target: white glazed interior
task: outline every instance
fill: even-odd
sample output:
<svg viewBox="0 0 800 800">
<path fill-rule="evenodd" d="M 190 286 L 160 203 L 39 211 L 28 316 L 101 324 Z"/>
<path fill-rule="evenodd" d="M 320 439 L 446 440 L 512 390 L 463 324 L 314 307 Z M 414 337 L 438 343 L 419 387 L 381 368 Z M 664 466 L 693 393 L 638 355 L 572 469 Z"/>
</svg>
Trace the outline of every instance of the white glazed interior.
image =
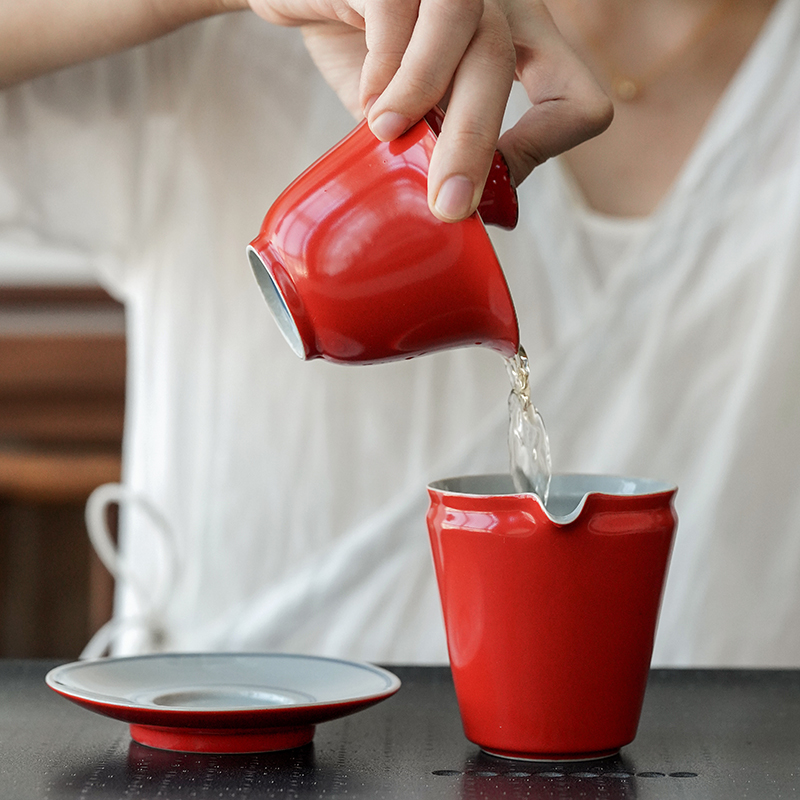
<svg viewBox="0 0 800 800">
<path fill-rule="evenodd" d="M 590 493 L 617 496 L 642 496 L 674 491 L 676 486 L 661 481 L 608 475 L 574 474 L 557 474 L 552 476 L 548 501 L 544 511 L 554 523 L 565 524 L 573 521 L 578 517 Z M 490 474 L 457 477 L 439 480 L 430 484 L 431 489 L 449 494 L 482 497 L 519 495 L 509 474 Z M 537 502 L 541 503 L 540 497 L 529 494 Z"/>
<path fill-rule="evenodd" d="M 46 681 L 50 687 L 70 697 L 121 707 L 144 709 L 172 708 L 176 710 L 210 712 L 248 708 L 269 708 L 339 704 L 391 693 L 400 685 L 395 675 L 373 665 L 319 657 L 288 654 L 187 654 L 179 653 L 79 661 L 58 667 L 47 674 Z"/>
<path fill-rule="evenodd" d="M 257 282 L 280 331 L 294 352 L 301 358 L 305 359 L 305 352 L 300 334 L 285 300 L 262 258 L 252 246 L 248 246 L 247 251 L 249 261 Z"/>
</svg>

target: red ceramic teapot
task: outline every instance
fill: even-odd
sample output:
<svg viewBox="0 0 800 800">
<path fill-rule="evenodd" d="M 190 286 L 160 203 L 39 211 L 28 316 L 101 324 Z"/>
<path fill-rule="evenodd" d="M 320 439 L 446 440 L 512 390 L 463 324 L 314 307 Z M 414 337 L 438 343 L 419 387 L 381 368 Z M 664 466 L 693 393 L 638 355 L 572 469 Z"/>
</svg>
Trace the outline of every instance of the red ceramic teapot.
<svg viewBox="0 0 800 800">
<path fill-rule="evenodd" d="M 448 348 L 482 344 L 510 357 L 518 351 L 519 339 L 517 320 L 509 290 L 483 222 L 513 227 L 517 219 L 516 193 L 501 155 L 497 153 L 478 212 L 462 222 L 444 223 L 433 216 L 427 205 L 427 173 L 443 114 L 437 108 L 398 139 L 387 143 L 377 140 L 364 121 L 294 181 L 272 205 L 247 252 L 251 265 L 276 322 L 295 353 L 304 359 L 323 358 L 334 362 L 363 364 L 410 358 Z"/>
</svg>

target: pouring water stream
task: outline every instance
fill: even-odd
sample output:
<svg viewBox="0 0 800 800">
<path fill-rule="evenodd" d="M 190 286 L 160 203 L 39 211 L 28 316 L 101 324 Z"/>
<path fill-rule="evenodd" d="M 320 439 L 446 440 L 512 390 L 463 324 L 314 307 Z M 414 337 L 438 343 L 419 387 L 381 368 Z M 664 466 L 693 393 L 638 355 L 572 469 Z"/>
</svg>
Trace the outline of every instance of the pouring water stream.
<svg viewBox="0 0 800 800">
<path fill-rule="evenodd" d="M 529 381 L 530 374 L 527 356 L 521 345 L 516 355 L 505 360 L 512 387 L 508 402 L 509 412 L 508 443 L 510 459 L 510 470 L 516 490 L 521 493 L 535 493 L 546 507 L 548 499 L 551 474 L 551 460 L 548 436 L 541 416 L 531 401 Z"/>
</svg>

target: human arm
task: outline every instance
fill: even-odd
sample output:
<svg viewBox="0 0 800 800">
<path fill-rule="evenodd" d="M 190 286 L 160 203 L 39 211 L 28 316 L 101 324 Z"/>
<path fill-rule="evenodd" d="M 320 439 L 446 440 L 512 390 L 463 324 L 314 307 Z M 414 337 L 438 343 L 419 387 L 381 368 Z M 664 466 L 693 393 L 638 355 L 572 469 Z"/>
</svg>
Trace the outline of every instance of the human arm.
<svg viewBox="0 0 800 800">
<path fill-rule="evenodd" d="M 194 21 L 239 7 L 237 0 L 112 0 L 0 0 L 0 89 L 64 67 L 114 53 L 157 38 Z"/>
</svg>

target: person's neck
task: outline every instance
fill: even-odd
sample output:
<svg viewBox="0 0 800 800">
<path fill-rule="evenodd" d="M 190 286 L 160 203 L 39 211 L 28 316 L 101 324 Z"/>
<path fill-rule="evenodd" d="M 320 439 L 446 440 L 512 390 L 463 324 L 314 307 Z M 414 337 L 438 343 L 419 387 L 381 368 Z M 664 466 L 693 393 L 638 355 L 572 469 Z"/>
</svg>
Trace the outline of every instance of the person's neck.
<svg viewBox="0 0 800 800">
<path fill-rule="evenodd" d="M 741 64 L 767 18 L 775 0 L 650 0 L 643 2 L 626 0 L 550 0 L 548 6 L 563 34 L 585 60 L 615 102 L 615 118 L 608 131 L 574 149 L 563 157 L 590 206 L 605 213 L 622 216 L 644 216 L 650 214 L 667 194 L 691 152 L 715 106 Z M 630 98 L 614 97 L 614 82 L 620 75 L 638 83 Z M 725 2 L 724 14 L 719 13 L 719 2 Z"/>
</svg>

